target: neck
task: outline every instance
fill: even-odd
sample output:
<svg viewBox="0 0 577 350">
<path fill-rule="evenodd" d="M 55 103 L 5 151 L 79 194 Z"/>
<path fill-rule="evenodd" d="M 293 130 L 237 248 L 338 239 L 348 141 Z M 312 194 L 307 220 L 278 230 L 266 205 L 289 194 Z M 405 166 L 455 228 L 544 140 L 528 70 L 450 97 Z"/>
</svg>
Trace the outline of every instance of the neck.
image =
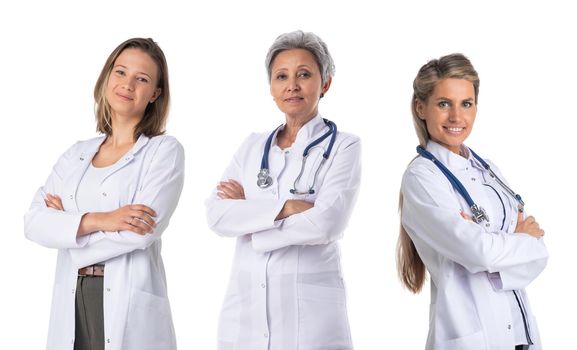
<svg viewBox="0 0 577 350">
<path fill-rule="evenodd" d="M 111 121 L 112 125 L 112 134 L 108 137 L 106 142 L 112 146 L 121 146 L 129 144 L 134 144 L 136 141 L 134 133 L 136 126 L 140 121 L 140 119 L 132 118 L 125 118 L 121 117 L 113 116 Z"/>
<path fill-rule="evenodd" d="M 285 127 L 283 130 L 283 136 L 293 141 L 295 140 L 299 130 L 306 124 L 314 118 L 317 114 L 316 110 L 315 112 L 308 116 L 303 117 L 301 116 L 296 116 L 286 115 L 286 122 Z"/>
</svg>

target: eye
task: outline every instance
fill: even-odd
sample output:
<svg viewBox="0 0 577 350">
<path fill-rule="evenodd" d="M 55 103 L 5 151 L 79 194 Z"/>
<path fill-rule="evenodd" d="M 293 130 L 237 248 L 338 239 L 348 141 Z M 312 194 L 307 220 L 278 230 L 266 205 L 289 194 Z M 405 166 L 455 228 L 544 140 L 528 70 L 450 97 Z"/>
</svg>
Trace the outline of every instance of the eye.
<svg viewBox="0 0 577 350">
<path fill-rule="evenodd" d="M 302 71 L 298 73 L 298 77 L 301 78 L 307 79 L 307 78 L 311 77 L 311 74 L 307 71 Z"/>
<path fill-rule="evenodd" d="M 275 79 L 278 80 L 286 80 L 287 77 L 286 74 L 282 73 L 280 73 L 276 75 Z"/>
<path fill-rule="evenodd" d="M 137 80 L 144 83 L 148 83 L 149 81 L 147 78 L 143 77 L 138 77 Z"/>
<path fill-rule="evenodd" d="M 438 104 L 439 107 L 443 109 L 446 108 L 450 107 L 450 103 L 447 101 L 440 101 Z"/>
<path fill-rule="evenodd" d="M 468 108 L 474 107 L 472 106 L 474 105 L 472 101 L 464 101 L 463 103 L 463 107 Z"/>
<path fill-rule="evenodd" d="M 118 69 L 114 71 L 116 75 L 123 76 L 125 75 L 125 72 L 123 70 L 119 69 Z"/>
</svg>

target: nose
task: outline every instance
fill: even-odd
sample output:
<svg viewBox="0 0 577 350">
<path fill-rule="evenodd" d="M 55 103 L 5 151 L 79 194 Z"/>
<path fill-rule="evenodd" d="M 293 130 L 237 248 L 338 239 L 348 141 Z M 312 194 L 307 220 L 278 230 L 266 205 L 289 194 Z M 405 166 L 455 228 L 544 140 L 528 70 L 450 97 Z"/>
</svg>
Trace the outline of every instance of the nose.
<svg viewBox="0 0 577 350">
<path fill-rule="evenodd" d="M 457 106 L 453 106 L 449 111 L 449 121 L 452 122 L 457 122 L 461 119 L 462 115 L 462 113 L 461 109 Z"/>
<path fill-rule="evenodd" d="M 135 83 L 135 79 L 133 79 L 129 77 L 128 77 L 124 80 L 123 84 L 123 88 L 129 91 L 134 91 Z"/>
<path fill-rule="evenodd" d="M 287 80 L 287 90 L 290 92 L 299 91 L 300 89 L 300 87 L 296 78 L 297 77 L 292 77 Z"/>
</svg>

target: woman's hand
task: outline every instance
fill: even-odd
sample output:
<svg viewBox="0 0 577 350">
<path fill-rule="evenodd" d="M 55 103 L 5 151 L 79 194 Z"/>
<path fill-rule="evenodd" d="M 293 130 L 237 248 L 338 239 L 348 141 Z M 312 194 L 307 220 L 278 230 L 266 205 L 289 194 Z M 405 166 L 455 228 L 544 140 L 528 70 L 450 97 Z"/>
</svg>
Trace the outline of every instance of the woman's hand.
<svg viewBox="0 0 577 350">
<path fill-rule="evenodd" d="M 233 179 L 229 179 L 229 181 L 221 181 L 217 186 L 217 195 L 222 199 L 231 199 L 242 200 L 246 199 L 245 197 L 244 190 L 241 184 Z"/>
<path fill-rule="evenodd" d="M 525 233 L 539 239 L 544 235 L 544 231 L 540 227 L 533 216 L 528 216 L 525 220 L 523 217 L 523 213 L 519 211 L 518 215 L 518 219 L 517 224 L 515 229 L 515 233 Z"/>
<path fill-rule="evenodd" d="M 127 230 L 142 235 L 152 232 L 156 224 L 153 218 L 157 215 L 152 209 L 144 205 L 138 204 L 134 205 L 128 205 L 110 212 L 100 212 L 88 213 L 83 216 L 80 223 L 77 234 L 79 236 L 87 235 L 96 231 L 116 231 Z M 46 193 L 45 204 L 49 207 L 58 210 L 64 211 L 61 199 L 59 196 Z"/>
<path fill-rule="evenodd" d="M 64 211 L 64 210 L 61 199 L 59 196 L 50 194 L 51 193 L 47 193 L 45 199 L 44 199 L 46 206 L 54 209 Z"/>
<path fill-rule="evenodd" d="M 157 215 L 152 209 L 144 205 L 137 204 L 127 205 L 110 212 L 100 212 L 88 213 L 83 216 L 80 223 L 78 231 L 78 236 L 87 235 L 96 231 L 118 231 L 127 230 L 142 235 L 152 232 L 156 224 L 153 218 Z"/>
<path fill-rule="evenodd" d="M 238 182 L 230 178 L 228 181 L 221 181 L 217 186 L 217 194 L 220 199 L 231 199 L 242 200 L 246 199 L 242 185 Z M 277 216 L 275 220 L 280 220 L 292 215 L 300 213 L 313 207 L 315 204 L 302 200 L 287 200 L 284 205 L 281 211 Z"/>
<path fill-rule="evenodd" d="M 302 200 L 287 200 L 279 214 L 277 216 L 275 220 L 280 220 L 290 216 L 296 214 L 303 212 L 313 207 L 314 207 L 314 203 L 309 202 Z"/>
</svg>

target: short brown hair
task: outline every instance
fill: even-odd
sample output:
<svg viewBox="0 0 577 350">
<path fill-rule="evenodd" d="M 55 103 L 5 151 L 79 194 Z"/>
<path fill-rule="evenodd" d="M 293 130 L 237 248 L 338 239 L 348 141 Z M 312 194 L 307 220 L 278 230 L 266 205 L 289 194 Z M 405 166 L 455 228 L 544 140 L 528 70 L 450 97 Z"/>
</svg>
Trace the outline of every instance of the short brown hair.
<svg viewBox="0 0 577 350">
<path fill-rule="evenodd" d="M 109 77 L 115 62 L 119 55 L 125 50 L 129 48 L 135 48 L 140 50 L 149 55 L 156 64 L 158 72 L 157 87 L 161 89 L 160 95 L 154 102 L 149 104 L 146 108 L 142 119 L 135 128 L 135 139 L 142 134 L 148 137 L 160 135 L 164 133 L 168 113 L 170 97 L 167 63 L 163 52 L 156 42 L 149 38 L 133 38 L 127 40 L 119 45 L 109 56 L 101 72 L 94 89 L 95 107 L 95 111 L 97 126 L 97 131 L 108 135 L 112 135 L 112 126 L 111 121 L 112 113 L 110 105 L 106 99 L 105 92 Z"/>
</svg>

